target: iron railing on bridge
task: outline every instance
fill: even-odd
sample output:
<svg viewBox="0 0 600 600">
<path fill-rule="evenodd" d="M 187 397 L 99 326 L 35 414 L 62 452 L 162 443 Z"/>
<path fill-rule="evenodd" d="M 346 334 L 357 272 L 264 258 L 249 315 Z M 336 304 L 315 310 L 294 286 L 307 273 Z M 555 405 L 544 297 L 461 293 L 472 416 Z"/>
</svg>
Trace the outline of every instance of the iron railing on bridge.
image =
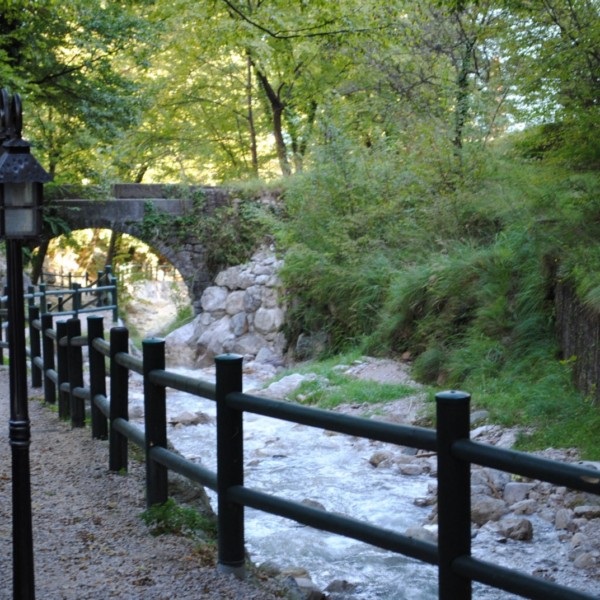
<svg viewBox="0 0 600 600">
<path fill-rule="evenodd" d="M 215 384 L 173 373 L 165 369 L 164 339 L 145 339 L 141 359 L 129 354 L 128 329 L 114 326 L 105 341 L 102 316 L 87 317 L 87 336 L 81 336 L 81 324 L 78 318 L 53 323 L 54 315 L 47 313 L 36 319 L 35 312 L 30 319 L 33 378 L 43 379 L 45 402 L 58 405 L 60 415 L 77 427 L 85 425 L 86 401 L 90 404 L 92 437 L 109 440 L 109 468 L 113 471 L 127 470 L 129 441 L 146 450 L 146 496 L 148 506 L 168 501 L 167 473 L 169 469 L 218 492 L 218 569 L 240 576 L 244 575 L 244 506 L 251 507 L 417 559 L 438 566 L 440 600 L 470 600 L 473 580 L 523 597 L 544 600 L 589 600 L 597 596 L 477 559 L 471 555 L 471 507 L 470 472 L 472 463 L 600 495 L 600 473 L 592 469 L 566 464 L 469 440 L 469 394 L 456 390 L 436 394 L 437 430 L 433 430 L 370 420 L 246 394 L 242 390 L 242 357 L 231 355 L 217 357 Z M 438 544 L 420 541 L 393 531 L 246 487 L 243 478 L 243 415 L 245 411 L 350 435 L 436 452 L 438 457 Z M 166 387 L 217 401 L 217 472 L 213 472 L 167 449 Z M 145 431 L 128 421 L 128 376 L 130 370 L 143 376 Z M 89 348 L 89 384 L 84 386 L 83 347 Z M 35 337 L 42 340 L 43 354 L 33 350 Z M 106 390 L 106 358 L 109 362 L 110 390 Z"/>
</svg>

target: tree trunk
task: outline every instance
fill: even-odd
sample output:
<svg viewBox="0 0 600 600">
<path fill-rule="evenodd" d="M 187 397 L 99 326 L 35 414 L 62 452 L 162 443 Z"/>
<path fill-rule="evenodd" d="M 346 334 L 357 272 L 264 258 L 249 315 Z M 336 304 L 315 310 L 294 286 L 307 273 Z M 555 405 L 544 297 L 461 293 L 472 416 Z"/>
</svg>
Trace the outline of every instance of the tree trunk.
<svg viewBox="0 0 600 600">
<path fill-rule="evenodd" d="M 464 127 L 467 120 L 469 109 L 469 84 L 468 77 L 471 72 L 472 58 L 472 54 L 475 42 L 472 40 L 466 40 L 463 54 L 457 78 L 454 136 L 453 142 L 459 173 L 462 169 L 462 154 Z"/>
<path fill-rule="evenodd" d="M 111 236 L 107 253 L 105 266 L 112 266 L 114 269 L 114 262 L 116 254 L 118 250 L 121 238 L 121 234 L 113 230 L 111 233 Z"/>
<path fill-rule="evenodd" d="M 31 280 L 33 285 L 37 285 L 41 277 L 43 269 L 43 264 L 48 250 L 49 244 L 49 240 L 43 240 L 39 246 L 37 252 L 33 255 L 32 259 L 32 263 Z"/>
<path fill-rule="evenodd" d="M 258 156 L 257 149 L 256 132 L 254 120 L 253 107 L 252 82 L 252 62 L 248 51 L 247 58 L 247 104 L 250 139 L 251 154 L 252 170 L 254 175 L 258 177 L 259 173 Z"/>
<path fill-rule="evenodd" d="M 282 173 L 285 177 L 291 175 L 291 169 L 287 154 L 287 149 L 283 134 L 282 119 L 285 103 L 282 102 L 280 96 L 281 86 L 279 92 L 275 91 L 264 74 L 253 65 L 256 71 L 257 76 L 269 102 L 272 112 L 273 132 L 275 140 L 277 153 Z"/>
</svg>

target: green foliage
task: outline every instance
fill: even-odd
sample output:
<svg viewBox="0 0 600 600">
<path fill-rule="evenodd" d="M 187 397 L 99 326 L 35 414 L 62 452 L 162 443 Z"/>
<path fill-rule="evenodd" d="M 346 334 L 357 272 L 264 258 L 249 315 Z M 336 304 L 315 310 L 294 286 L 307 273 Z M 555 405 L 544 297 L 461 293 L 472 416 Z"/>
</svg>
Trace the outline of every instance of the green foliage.
<svg viewBox="0 0 600 600">
<path fill-rule="evenodd" d="M 545 160 L 545 152 L 533 161 L 520 159 L 504 141 L 495 153 L 486 153 L 487 164 L 455 189 L 430 175 L 408 189 L 394 185 L 391 155 L 375 151 L 380 162 L 388 157 L 364 186 L 367 160 L 361 151 L 341 154 L 335 164 L 325 161 L 285 190 L 287 218 L 279 235 L 280 243 L 288 244 L 283 275 L 289 293 L 288 334 L 327 332 L 331 351 L 354 347 L 381 355 L 408 353 L 414 357 L 414 375 L 423 382 L 466 389 L 473 394 L 474 403 L 487 409 L 493 422 L 527 427 L 536 432 L 520 442 L 528 449 L 556 435 L 556 443 L 566 443 L 566 437 L 559 434 L 561 420 L 571 432 L 581 417 L 598 423 L 592 409 L 573 388 L 571 366 L 560 361 L 554 330 L 553 288 L 558 280 L 570 280 L 588 307 L 600 308 L 600 252 L 596 251 L 600 225 L 599 184 L 597 173 L 574 173 Z M 330 384 L 316 379 L 299 392 L 302 399 L 321 401 Z M 597 456 L 591 427 L 586 426 L 576 438 L 586 456 Z M 402 176 L 406 181 L 419 172 L 419 166 L 405 163 Z"/>
<path fill-rule="evenodd" d="M 202 195 L 194 197 L 194 209 L 188 214 L 181 216 L 174 216 L 156 209 L 151 201 L 146 202 L 144 209 L 144 217 L 141 223 L 141 234 L 146 241 L 156 240 L 181 241 L 192 235 L 202 242 L 206 251 L 206 263 L 210 271 L 216 274 L 220 269 L 246 261 L 266 236 L 269 219 L 267 214 L 260 206 L 256 198 L 246 199 L 233 198 L 225 205 L 217 207 L 212 212 L 204 211 Z"/>
<path fill-rule="evenodd" d="M 143 238 L 148 241 L 155 240 L 168 240 L 172 241 L 185 239 L 189 235 L 189 231 L 193 225 L 195 219 L 193 215 L 174 216 L 168 213 L 157 210 L 152 201 L 147 201 L 144 206 L 144 216 L 141 225 L 141 231 Z"/>
<path fill-rule="evenodd" d="M 216 524 L 214 519 L 201 514 L 191 508 L 178 505 L 173 499 L 169 498 L 164 504 L 153 505 L 139 516 L 150 529 L 153 535 L 157 536 L 165 534 L 171 534 L 189 537 L 208 537 L 211 539 L 216 539 Z"/>
<path fill-rule="evenodd" d="M 206 259 L 209 270 L 214 273 L 229 266 L 240 264 L 248 260 L 253 252 L 265 238 L 267 234 L 266 224 L 269 218 L 256 200 L 233 199 L 227 205 L 216 208 L 213 213 L 197 220 L 192 230 L 203 243 L 206 249 L 207 255 Z"/>
</svg>

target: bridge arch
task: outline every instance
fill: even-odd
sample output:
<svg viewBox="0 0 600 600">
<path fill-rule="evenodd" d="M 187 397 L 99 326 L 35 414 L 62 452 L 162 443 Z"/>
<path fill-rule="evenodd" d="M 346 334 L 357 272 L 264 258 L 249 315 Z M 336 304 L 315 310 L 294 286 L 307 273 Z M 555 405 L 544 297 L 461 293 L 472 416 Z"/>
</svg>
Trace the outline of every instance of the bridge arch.
<svg viewBox="0 0 600 600">
<path fill-rule="evenodd" d="M 119 184 L 112 187 L 108 195 L 97 188 L 61 188 L 57 197 L 53 198 L 52 206 L 56 216 L 64 220 L 72 230 L 93 228 L 109 229 L 118 233 L 126 233 L 142 241 L 167 260 L 179 271 L 187 287 L 195 313 L 200 313 L 200 299 L 203 292 L 211 283 L 216 274 L 210 272 L 207 261 L 207 252 L 201 241 L 197 237 L 177 235 L 175 239 L 170 239 L 160 227 L 160 222 L 154 227 L 148 226 L 148 212 L 168 218 L 173 217 L 191 216 L 200 219 L 213 213 L 215 209 L 229 202 L 229 193 L 221 188 L 203 187 L 186 188 L 184 195 L 180 187 L 163 185 Z"/>
</svg>

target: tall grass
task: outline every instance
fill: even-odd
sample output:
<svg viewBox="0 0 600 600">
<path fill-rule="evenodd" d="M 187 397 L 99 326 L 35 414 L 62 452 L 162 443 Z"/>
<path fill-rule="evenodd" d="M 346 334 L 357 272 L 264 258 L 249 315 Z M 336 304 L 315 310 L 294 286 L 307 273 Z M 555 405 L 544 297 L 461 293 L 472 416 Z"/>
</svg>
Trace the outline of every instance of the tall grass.
<svg viewBox="0 0 600 600">
<path fill-rule="evenodd" d="M 554 331 L 553 287 L 558 279 L 572 280 L 585 304 L 600 310 L 600 183 L 596 173 L 576 173 L 537 161 L 524 161 L 506 144 L 472 177 L 450 186 L 410 164 L 400 164 L 388 148 L 337 154 L 337 163 L 325 160 L 308 175 L 294 180 L 286 192 L 287 220 L 280 231 L 280 243 L 288 249 L 283 276 L 289 295 L 288 335 L 326 331 L 332 352 L 355 348 L 381 355 L 410 354 L 414 359 L 414 373 L 422 381 L 440 386 L 460 386 L 472 393 L 475 403 L 488 409 L 493 420 L 508 425 L 518 424 L 535 430 L 522 444 L 568 444 L 567 431 L 588 456 L 600 454 L 596 433 L 600 412 L 573 389 L 570 366 L 561 362 Z"/>
</svg>

